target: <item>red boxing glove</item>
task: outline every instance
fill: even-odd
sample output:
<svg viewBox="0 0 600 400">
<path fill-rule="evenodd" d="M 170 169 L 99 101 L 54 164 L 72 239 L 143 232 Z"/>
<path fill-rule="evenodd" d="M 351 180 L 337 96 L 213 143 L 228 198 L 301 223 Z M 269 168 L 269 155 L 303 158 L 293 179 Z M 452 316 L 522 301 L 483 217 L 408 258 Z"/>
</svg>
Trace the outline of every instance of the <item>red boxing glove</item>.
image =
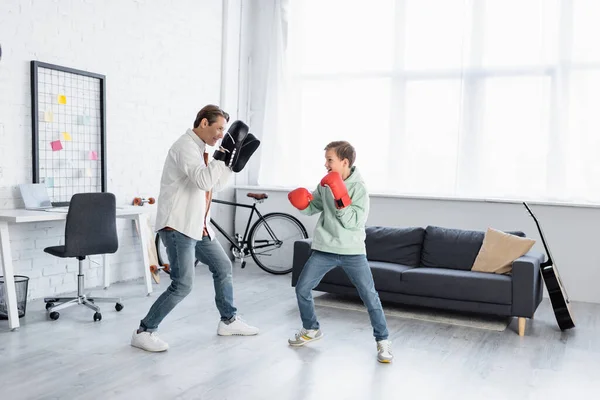
<svg viewBox="0 0 600 400">
<path fill-rule="evenodd" d="M 341 176 L 338 172 L 329 172 L 321 181 L 321 186 L 328 186 L 331 190 L 336 203 L 336 207 L 339 209 L 349 206 L 352 202 L 348 194 L 347 189 L 343 180 Z"/>
<path fill-rule="evenodd" d="M 303 210 L 307 208 L 313 199 L 312 195 L 307 189 L 303 188 L 298 188 L 288 193 L 288 198 L 292 205 L 299 210 Z"/>
</svg>

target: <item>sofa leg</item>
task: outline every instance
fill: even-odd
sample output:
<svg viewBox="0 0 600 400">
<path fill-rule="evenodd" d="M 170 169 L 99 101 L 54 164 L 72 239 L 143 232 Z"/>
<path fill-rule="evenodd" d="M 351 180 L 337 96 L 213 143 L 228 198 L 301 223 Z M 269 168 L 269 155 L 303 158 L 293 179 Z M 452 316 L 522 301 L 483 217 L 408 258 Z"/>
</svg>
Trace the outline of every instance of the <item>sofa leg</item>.
<svg viewBox="0 0 600 400">
<path fill-rule="evenodd" d="M 525 334 L 526 322 L 526 318 L 522 317 L 519 317 L 518 320 L 518 332 L 519 336 L 524 336 Z"/>
</svg>

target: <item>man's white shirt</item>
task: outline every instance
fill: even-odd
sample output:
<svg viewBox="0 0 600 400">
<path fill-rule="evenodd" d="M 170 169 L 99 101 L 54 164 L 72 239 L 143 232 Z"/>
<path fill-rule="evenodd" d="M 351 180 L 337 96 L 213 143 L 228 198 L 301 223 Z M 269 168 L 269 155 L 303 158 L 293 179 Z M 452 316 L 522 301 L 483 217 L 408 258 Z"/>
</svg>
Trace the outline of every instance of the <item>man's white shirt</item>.
<svg viewBox="0 0 600 400">
<path fill-rule="evenodd" d="M 215 239 L 214 231 L 210 226 L 210 208 L 206 216 L 206 195 L 208 191 L 216 192 L 224 188 L 233 172 L 223 161 L 215 160 L 209 157 L 209 162 L 205 165 L 204 156 L 206 145 L 190 128 L 171 147 L 166 158 L 163 170 L 157 207 L 157 213 L 155 229 L 159 230 L 165 227 L 170 227 L 185 235 L 197 240 L 202 240 L 205 223 L 211 240 Z"/>
</svg>

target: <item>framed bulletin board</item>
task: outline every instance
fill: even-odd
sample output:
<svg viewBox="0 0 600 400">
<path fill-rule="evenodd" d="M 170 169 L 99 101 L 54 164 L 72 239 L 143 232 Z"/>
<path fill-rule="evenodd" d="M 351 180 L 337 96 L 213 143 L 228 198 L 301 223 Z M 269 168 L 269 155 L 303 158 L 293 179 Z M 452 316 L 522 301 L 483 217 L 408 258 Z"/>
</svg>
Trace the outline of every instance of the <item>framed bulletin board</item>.
<svg viewBox="0 0 600 400">
<path fill-rule="evenodd" d="M 56 205 L 66 205 L 74 193 L 89 192 L 105 192 L 107 179 L 106 166 L 106 79 L 103 75 L 31 60 L 32 137 L 33 183 L 45 183 L 52 203 Z"/>
</svg>

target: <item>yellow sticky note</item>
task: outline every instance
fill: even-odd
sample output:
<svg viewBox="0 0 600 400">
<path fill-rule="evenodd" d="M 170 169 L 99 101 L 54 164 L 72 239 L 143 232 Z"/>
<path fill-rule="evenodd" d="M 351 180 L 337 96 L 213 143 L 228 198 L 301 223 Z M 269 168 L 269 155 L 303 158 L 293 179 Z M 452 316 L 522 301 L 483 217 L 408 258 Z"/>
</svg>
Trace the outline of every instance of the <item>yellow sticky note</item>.
<svg viewBox="0 0 600 400">
<path fill-rule="evenodd" d="M 91 168 L 86 168 L 86 175 L 87 177 L 91 177 L 92 176 L 92 172 Z"/>
<path fill-rule="evenodd" d="M 72 139 L 69 133 L 67 132 L 62 132 L 62 136 L 65 141 L 71 141 Z"/>
<path fill-rule="evenodd" d="M 67 104 L 67 100 L 66 96 L 61 94 L 62 95 L 58 95 L 58 103 L 62 105 L 63 105 Z"/>
<path fill-rule="evenodd" d="M 52 111 L 45 111 L 44 114 L 44 121 L 47 122 L 53 122 L 53 115 Z"/>
</svg>

